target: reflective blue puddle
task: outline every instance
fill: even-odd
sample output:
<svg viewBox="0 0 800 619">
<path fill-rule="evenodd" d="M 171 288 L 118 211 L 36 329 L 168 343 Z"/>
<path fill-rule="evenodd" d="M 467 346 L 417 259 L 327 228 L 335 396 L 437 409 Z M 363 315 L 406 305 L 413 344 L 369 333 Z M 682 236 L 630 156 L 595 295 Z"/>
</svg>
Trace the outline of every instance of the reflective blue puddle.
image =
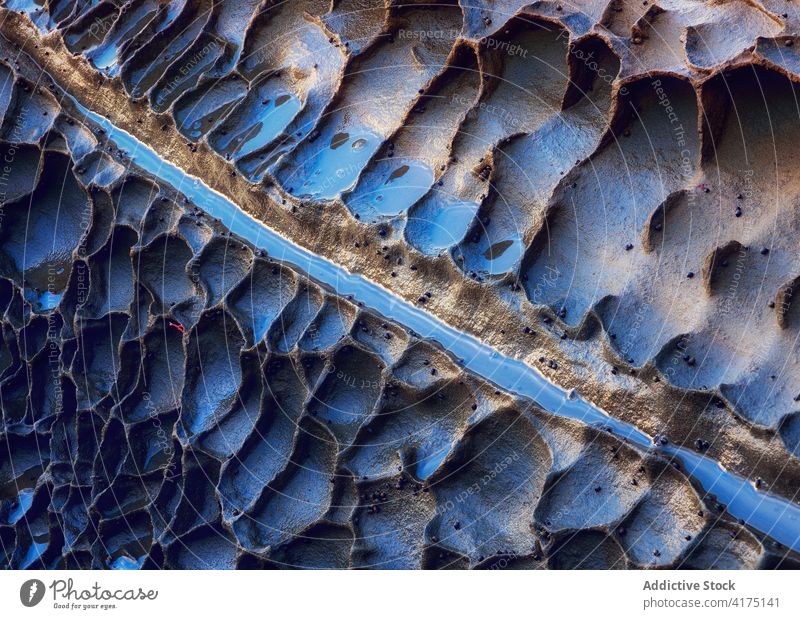
<svg viewBox="0 0 800 619">
<path fill-rule="evenodd" d="M 63 262 L 56 259 L 25 269 L 23 277 L 24 291 L 24 296 L 37 312 L 45 312 L 56 308 L 60 302 L 68 283 L 69 273 L 69 262 Z"/>
<path fill-rule="evenodd" d="M 363 130 L 356 133 L 340 132 L 333 135 L 328 144 L 314 155 L 308 165 L 303 167 L 307 170 L 295 183 L 302 180 L 299 189 L 292 192 L 299 196 L 325 200 L 334 199 L 341 193 L 354 185 L 361 171 L 382 143 L 383 138 L 371 131 Z"/>
<path fill-rule="evenodd" d="M 258 122 L 234 138 L 237 145 L 234 157 L 236 159 L 246 156 L 267 145 L 280 135 L 300 110 L 302 106 L 301 101 L 293 95 L 288 93 L 283 93 L 271 99 L 266 100 L 262 103 L 263 109 Z"/>
<path fill-rule="evenodd" d="M 514 269 L 522 256 L 524 249 L 524 245 L 519 237 L 502 240 L 493 244 L 481 255 L 484 261 L 478 268 L 490 274 L 495 275 L 502 274 Z"/>
<path fill-rule="evenodd" d="M 409 218 L 406 229 L 406 237 L 412 245 L 427 255 L 436 255 L 457 244 L 462 240 L 479 208 L 478 203 L 459 200 L 451 196 L 437 194 L 418 209 Z"/>
<path fill-rule="evenodd" d="M 397 161 L 388 159 L 380 162 L 380 170 L 364 179 L 348 202 L 348 205 L 353 212 L 359 214 L 363 220 L 373 220 L 382 216 L 394 216 L 405 212 L 426 194 L 434 182 L 434 171 L 427 165 L 415 160 Z"/>
<path fill-rule="evenodd" d="M 39 291 L 26 287 L 24 291 L 26 300 L 33 305 L 35 311 L 45 312 L 56 308 L 60 302 L 63 296 L 63 292 L 55 293 L 48 291 Z"/>
<path fill-rule="evenodd" d="M 117 44 L 111 44 L 106 46 L 93 55 L 91 60 L 95 67 L 110 77 L 114 77 L 118 74 L 119 70 L 117 55 Z"/>
<path fill-rule="evenodd" d="M 435 472 L 445 459 L 450 450 L 450 446 L 435 448 L 431 453 L 427 453 L 422 449 L 417 450 L 416 476 L 418 479 L 425 480 Z"/>
<path fill-rule="evenodd" d="M 190 97 L 183 96 L 176 102 L 174 116 L 180 132 L 192 141 L 197 141 L 215 128 L 220 121 L 245 97 L 246 87 L 241 80 L 227 80 L 229 81 L 216 83 L 213 90 L 207 85 L 203 91 L 192 92 Z"/>
</svg>

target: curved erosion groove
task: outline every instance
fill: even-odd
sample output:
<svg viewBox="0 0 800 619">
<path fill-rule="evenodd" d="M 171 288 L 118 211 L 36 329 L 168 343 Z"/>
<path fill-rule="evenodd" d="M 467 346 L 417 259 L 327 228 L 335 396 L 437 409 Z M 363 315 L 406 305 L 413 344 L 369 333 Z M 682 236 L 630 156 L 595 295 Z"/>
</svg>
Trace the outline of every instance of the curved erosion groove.
<svg viewBox="0 0 800 619">
<path fill-rule="evenodd" d="M 551 414 L 576 420 L 610 432 L 646 450 L 651 449 L 680 461 L 687 475 L 707 493 L 715 496 L 731 515 L 789 548 L 800 552 L 800 506 L 781 498 L 759 491 L 748 481 L 727 471 L 716 462 L 684 448 L 662 443 L 631 425 L 615 419 L 594 405 L 552 383 L 524 362 L 506 356 L 474 338 L 455 329 L 376 284 L 292 243 L 270 228 L 242 211 L 236 204 L 198 179 L 186 173 L 131 135 L 70 97 L 70 101 L 77 111 L 106 132 L 109 139 L 126 152 L 134 163 L 158 179 L 171 185 L 214 218 L 218 219 L 233 233 L 268 252 L 270 256 L 300 271 L 339 294 L 350 298 L 404 326 L 420 336 L 435 341 L 459 360 L 466 369 L 510 392 L 530 399 Z"/>
</svg>

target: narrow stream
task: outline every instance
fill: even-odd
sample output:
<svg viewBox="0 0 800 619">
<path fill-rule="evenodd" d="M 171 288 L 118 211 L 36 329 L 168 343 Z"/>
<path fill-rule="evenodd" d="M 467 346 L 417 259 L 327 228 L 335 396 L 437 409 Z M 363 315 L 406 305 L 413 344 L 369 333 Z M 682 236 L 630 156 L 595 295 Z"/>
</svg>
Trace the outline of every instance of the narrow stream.
<svg viewBox="0 0 800 619">
<path fill-rule="evenodd" d="M 522 361 L 505 356 L 477 339 L 450 326 L 384 288 L 296 245 L 244 212 L 229 199 L 161 157 L 153 150 L 103 117 L 87 109 L 71 97 L 67 96 L 88 121 L 103 128 L 110 139 L 127 152 L 133 162 L 163 182 L 170 184 L 211 216 L 217 218 L 232 232 L 268 253 L 271 258 L 284 262 L 341 295 L 347 296 L 424 337 L 437 342 L 459 360 L 466 369 L 510 392 L 529 398 L 551 414 L 576 420 L 613 433 L 646 450 L 653 450 L 680 461 L 686 473 L 707 493 L 714 495 L 731 515 L 793 550 L 800 551 L 800 505 L 759 490 L 749 481 L 727 471 L 715 461 L 688 449 L 670 445 L 655 445 L 651 437 L 631 425 L 617 420 L 578 396 L 571 396 Z"/>
</svg>

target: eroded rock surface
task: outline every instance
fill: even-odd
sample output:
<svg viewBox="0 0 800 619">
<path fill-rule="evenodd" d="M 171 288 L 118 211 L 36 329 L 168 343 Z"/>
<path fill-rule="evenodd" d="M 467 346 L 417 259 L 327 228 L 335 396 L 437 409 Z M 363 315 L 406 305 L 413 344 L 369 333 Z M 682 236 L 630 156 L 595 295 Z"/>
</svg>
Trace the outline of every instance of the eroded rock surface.
<svg viewBox="0 0 800 619">
<path fill-rule="evenodd" d="M 448 3 L 306 2 L 22 2 L 7 0 L 0 27 L 11 40 L 32 19 L 41 38 L 20 37 L 28 53 L 86 104 L 75 83 L 97 79 L 100 106 L 116 101 L 131 132 L 210 165 L 204 174 L 276 228 L 336 260 L 541 368 L 555 383 L 576 387 L 615 416 L 698 449 L 794 501 L 800 472 L 800 370 L 794 348 L 800 324 L 794 317 L 796 203 L 796 17 L 777 2 Z M 0 254 L 4 313 L 0 384 L 3 406 L 2 547 L 7 565 L 26 566 L 325 567 L 505 567 L 776 566 L 785 553 L 722 515 L 678 471 L 609 437 L 550 416 L 468 374 L 432 345 L 259 254 L 165 184 L 134 167 L 97 131 L 61 111 L 60 92 L 8 47 L 0 72 L 1 149 L 12 163 L 4 193 Z"/>
</svg>

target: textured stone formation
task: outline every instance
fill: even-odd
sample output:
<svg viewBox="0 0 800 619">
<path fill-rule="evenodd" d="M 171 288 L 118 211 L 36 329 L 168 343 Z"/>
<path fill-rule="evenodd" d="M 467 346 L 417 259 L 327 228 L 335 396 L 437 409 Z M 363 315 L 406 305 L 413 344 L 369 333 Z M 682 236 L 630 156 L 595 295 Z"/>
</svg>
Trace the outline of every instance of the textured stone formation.
<svg viewBox="0 0 800 619">
<path fill-rule="evenodd" d="M 359 273 L 581 394 L 618 419 L 701 452 L 764 489 L 796 502 L 800 475 L 800 364 L 795 350 L 800 320 L 793 293 L 797 277 L 797 80 L 796 9 L 782 0 L 763 2 L 450 2 L 308 1 L 76 2 L 6 0 L 0 14 L 0 145 L 5 163 L 0 224 L 0 304 L 2 308 L 0 479 L 0 560 L 8 567 L 701 567 L 745 568 L 796 565 L 796 555 L 736 520 L 661 456 L 629 446 L 614 436 L 555 416 L 463 369 L 446 351 L 263 255 L 164 182 L 138 167 L 92 123 L 81 121 L 65 91 L 298 244 Z"/>
</svg>

